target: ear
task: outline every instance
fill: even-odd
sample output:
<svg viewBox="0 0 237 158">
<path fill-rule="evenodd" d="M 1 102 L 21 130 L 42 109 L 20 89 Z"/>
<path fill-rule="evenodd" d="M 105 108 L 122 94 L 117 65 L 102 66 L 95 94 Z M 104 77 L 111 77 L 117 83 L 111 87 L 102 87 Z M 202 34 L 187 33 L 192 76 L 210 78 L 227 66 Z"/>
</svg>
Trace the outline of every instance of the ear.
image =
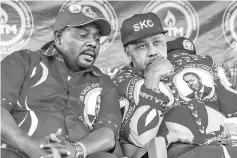
<svg viewBox="0 0 237 158">
<path fill-rule="evenodd" d="M 124 48 L 125 53 L 130 61 L 132 60 L 131 56 L 131 52 L 129 51 L 127 47 Z"/>
<path fill-rule="evenodd" d="M 60 45 L 61 45 L 61 41 L 62 33 L 61 31 L 55 31 L 54 34 L 54 38 L 55 44 Z"/>
</svg>

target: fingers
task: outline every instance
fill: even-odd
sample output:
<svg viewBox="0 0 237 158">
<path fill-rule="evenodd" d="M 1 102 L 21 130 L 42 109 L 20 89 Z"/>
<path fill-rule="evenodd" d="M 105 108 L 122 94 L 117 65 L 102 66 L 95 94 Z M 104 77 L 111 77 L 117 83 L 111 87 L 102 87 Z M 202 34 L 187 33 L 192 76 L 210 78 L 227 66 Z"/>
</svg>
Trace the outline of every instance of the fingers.
<svg viewBox="0 0 237 158">
<path fill-rule="evenodd" d="M 62 132 L 62 129 L 60 128 L 54 133 L 50 134 L 49 138 L 50 142 L 55 142 L 60 143 L 63 141 L 59 139 L 58 140 L 57 136 L 60 136 Z"/>
<path fill-rule="evenodd" d="M 62 132 L 62 129 L 60 128 L 56 131 L 55 135 L 58 136 L 60 136 Z"/>
<path fill-rule="evenodd" d="M 53 147 L 51 148 L 52 154 L 44 155 L 46 156 L 42 156 L 39 158 L 62 158 L 62 156 L 69 156 L 71 153 L 68 151 L 64 149 L 58 149 Z"/>
<path fill-rule="evenodd" d="M 144 83 L 147 88 L 159 93 L 160 92 L 159 87 L 160 79 L 159 75 L 153 74 L 152 76 L 150 75 L 145 77 Z"/>
<path fill-rule="evenodd" d="M 44 139 L 48 141 L 49 142 L 55 142 L 60 143 L 63 141 L 57 138 L 57 137 L 61 135 L 62 131 L 62 130 L 60 127 L 55 133 L 51 133 L 51 134 L 45 136 Z"/>
<path fill-rule="evenodd" d="M 61 158 L 60 152 L 55 148 L 51 148 L 52 152 L 53 158 Z"/>
<path fill-rule="evenodd" d="M 48 146 L 47 148 L 45 148 L 43 149 L 48 149 L 48 148 L 49 147 L 49 150 L 50 149 L 52 153 L 44 156 L 39 157 L 41 158 L 61 158 L 63 156 L 70 156 L 71 154 L 71 152 L 67 150 L 62 148 L 58 148 L 50 146 L 51 147 Z"/>
<path fill-rule="evenodd" d="M 44 149 L 57 148 L 65 148 L 65 146 L 61 144 L 55 143 L 53 144 L 48 144 L 44 145 L 42 144 L 41 143 L 40 148 Z"/>
<path fill-rule="evenodd" d="M 50 139 L 49 137 L 50 142 L 54 142 L 61 143 L 63 141 L 59 139 L 58 139 L 56 134 L 52 133 L 51 135 L 50 133 Z"/>
<path fill-rule="evenodd" d="M 55 149 L 59 152 L 55 154 L 58 154 L 59 153 L 63 156 L 67 156 L 71 155 L 71 152 L 65 149 Z M 56 148 L 51 148 L 54 149 Z"/>
</svg>

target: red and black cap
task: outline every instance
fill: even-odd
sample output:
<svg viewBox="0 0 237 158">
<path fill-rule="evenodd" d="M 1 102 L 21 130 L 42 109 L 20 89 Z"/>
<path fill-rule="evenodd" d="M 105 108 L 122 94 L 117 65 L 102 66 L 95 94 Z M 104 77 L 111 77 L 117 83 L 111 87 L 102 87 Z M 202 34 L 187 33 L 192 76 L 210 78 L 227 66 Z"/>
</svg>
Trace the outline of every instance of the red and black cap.
<svg viewBox="0 0 237 158">
<path fill-rule="evenodd" d="M 71 4 L 73 5 L 66 6 L 63 10 L 59 12 L 56 18 L 54 26 L 54 31 L 61 30 L 69 26 L 82 26 L 91 23 L 96 23 L 100 30 L 101 36 L 108 36 L 111 32 L 111 26 L 109 22 L 104 18 L 100 14 L 97 10 L 97 9 L 91 6 L 87 6 L 76 4 Z"/>
<path fill-rule="evenodd" d="M 168 41 L 167 44 L 167 53 L 170 54 L 174 53 L 175 52 L 179 51 L 183 52 L 181 51 L 191 54 L 196 55 L 196 50 L 194 45 L 192 41 L 187 38 L 183 37 L 180 37 L 176 38 L 176 39 L 172 41 Z"/>
</svg>

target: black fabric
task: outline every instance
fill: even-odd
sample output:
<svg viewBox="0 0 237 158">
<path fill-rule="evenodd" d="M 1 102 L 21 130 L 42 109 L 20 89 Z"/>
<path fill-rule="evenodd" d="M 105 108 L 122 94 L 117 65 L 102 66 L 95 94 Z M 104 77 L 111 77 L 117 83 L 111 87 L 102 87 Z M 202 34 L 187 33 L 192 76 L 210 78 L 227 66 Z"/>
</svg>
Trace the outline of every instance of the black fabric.
<svg viewBox="0 0 237 158">
<path fill-rule="evenodd" d="M 24 154 L 19 152 L 19 151 L 13 149 L 7 148 L 1 148 L 1 158 L 30 158 L 28 156 Z"/>
<path fill-rule="evenodd" d="M 89 158 L 118 158 L 116 156 L 109 153 L 103 152 L 99 152 L 92 154 L 86 157 Z"/>
<path fill-rule="evenodd" d="M 40 48 L 43 50 L 47 50 L 51 45 L 52 43 L 53 45 L 54 41 L 51 41 L 47 43 Z"/>
<path fill-rule="evenodd" d="M 171 145 L 168 149 L 168 155 L 167 153 L 168 158 L 176 158 L 190 151 L 191 150 L 197 148 L 195 147 L 200 147 L 197 145 L 183 144 L 179 144 L 175 143 Z"/>
</svg>

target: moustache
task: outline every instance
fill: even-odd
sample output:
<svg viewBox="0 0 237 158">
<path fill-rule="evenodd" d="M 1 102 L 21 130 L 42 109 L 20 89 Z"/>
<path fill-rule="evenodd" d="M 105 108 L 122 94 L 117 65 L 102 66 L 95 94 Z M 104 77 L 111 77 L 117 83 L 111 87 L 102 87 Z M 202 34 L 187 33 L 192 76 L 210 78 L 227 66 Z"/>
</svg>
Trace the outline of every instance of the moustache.
<svg viewBox="0 0 237 158">
<path fill-rule="evenodd" d="M 95 50 L 93 49 L 86 49 L 82 51 L 81 54 L 84 54 L 89 55 L 93 57 L 97 56 L 96 55 Z"/>
</svg>

